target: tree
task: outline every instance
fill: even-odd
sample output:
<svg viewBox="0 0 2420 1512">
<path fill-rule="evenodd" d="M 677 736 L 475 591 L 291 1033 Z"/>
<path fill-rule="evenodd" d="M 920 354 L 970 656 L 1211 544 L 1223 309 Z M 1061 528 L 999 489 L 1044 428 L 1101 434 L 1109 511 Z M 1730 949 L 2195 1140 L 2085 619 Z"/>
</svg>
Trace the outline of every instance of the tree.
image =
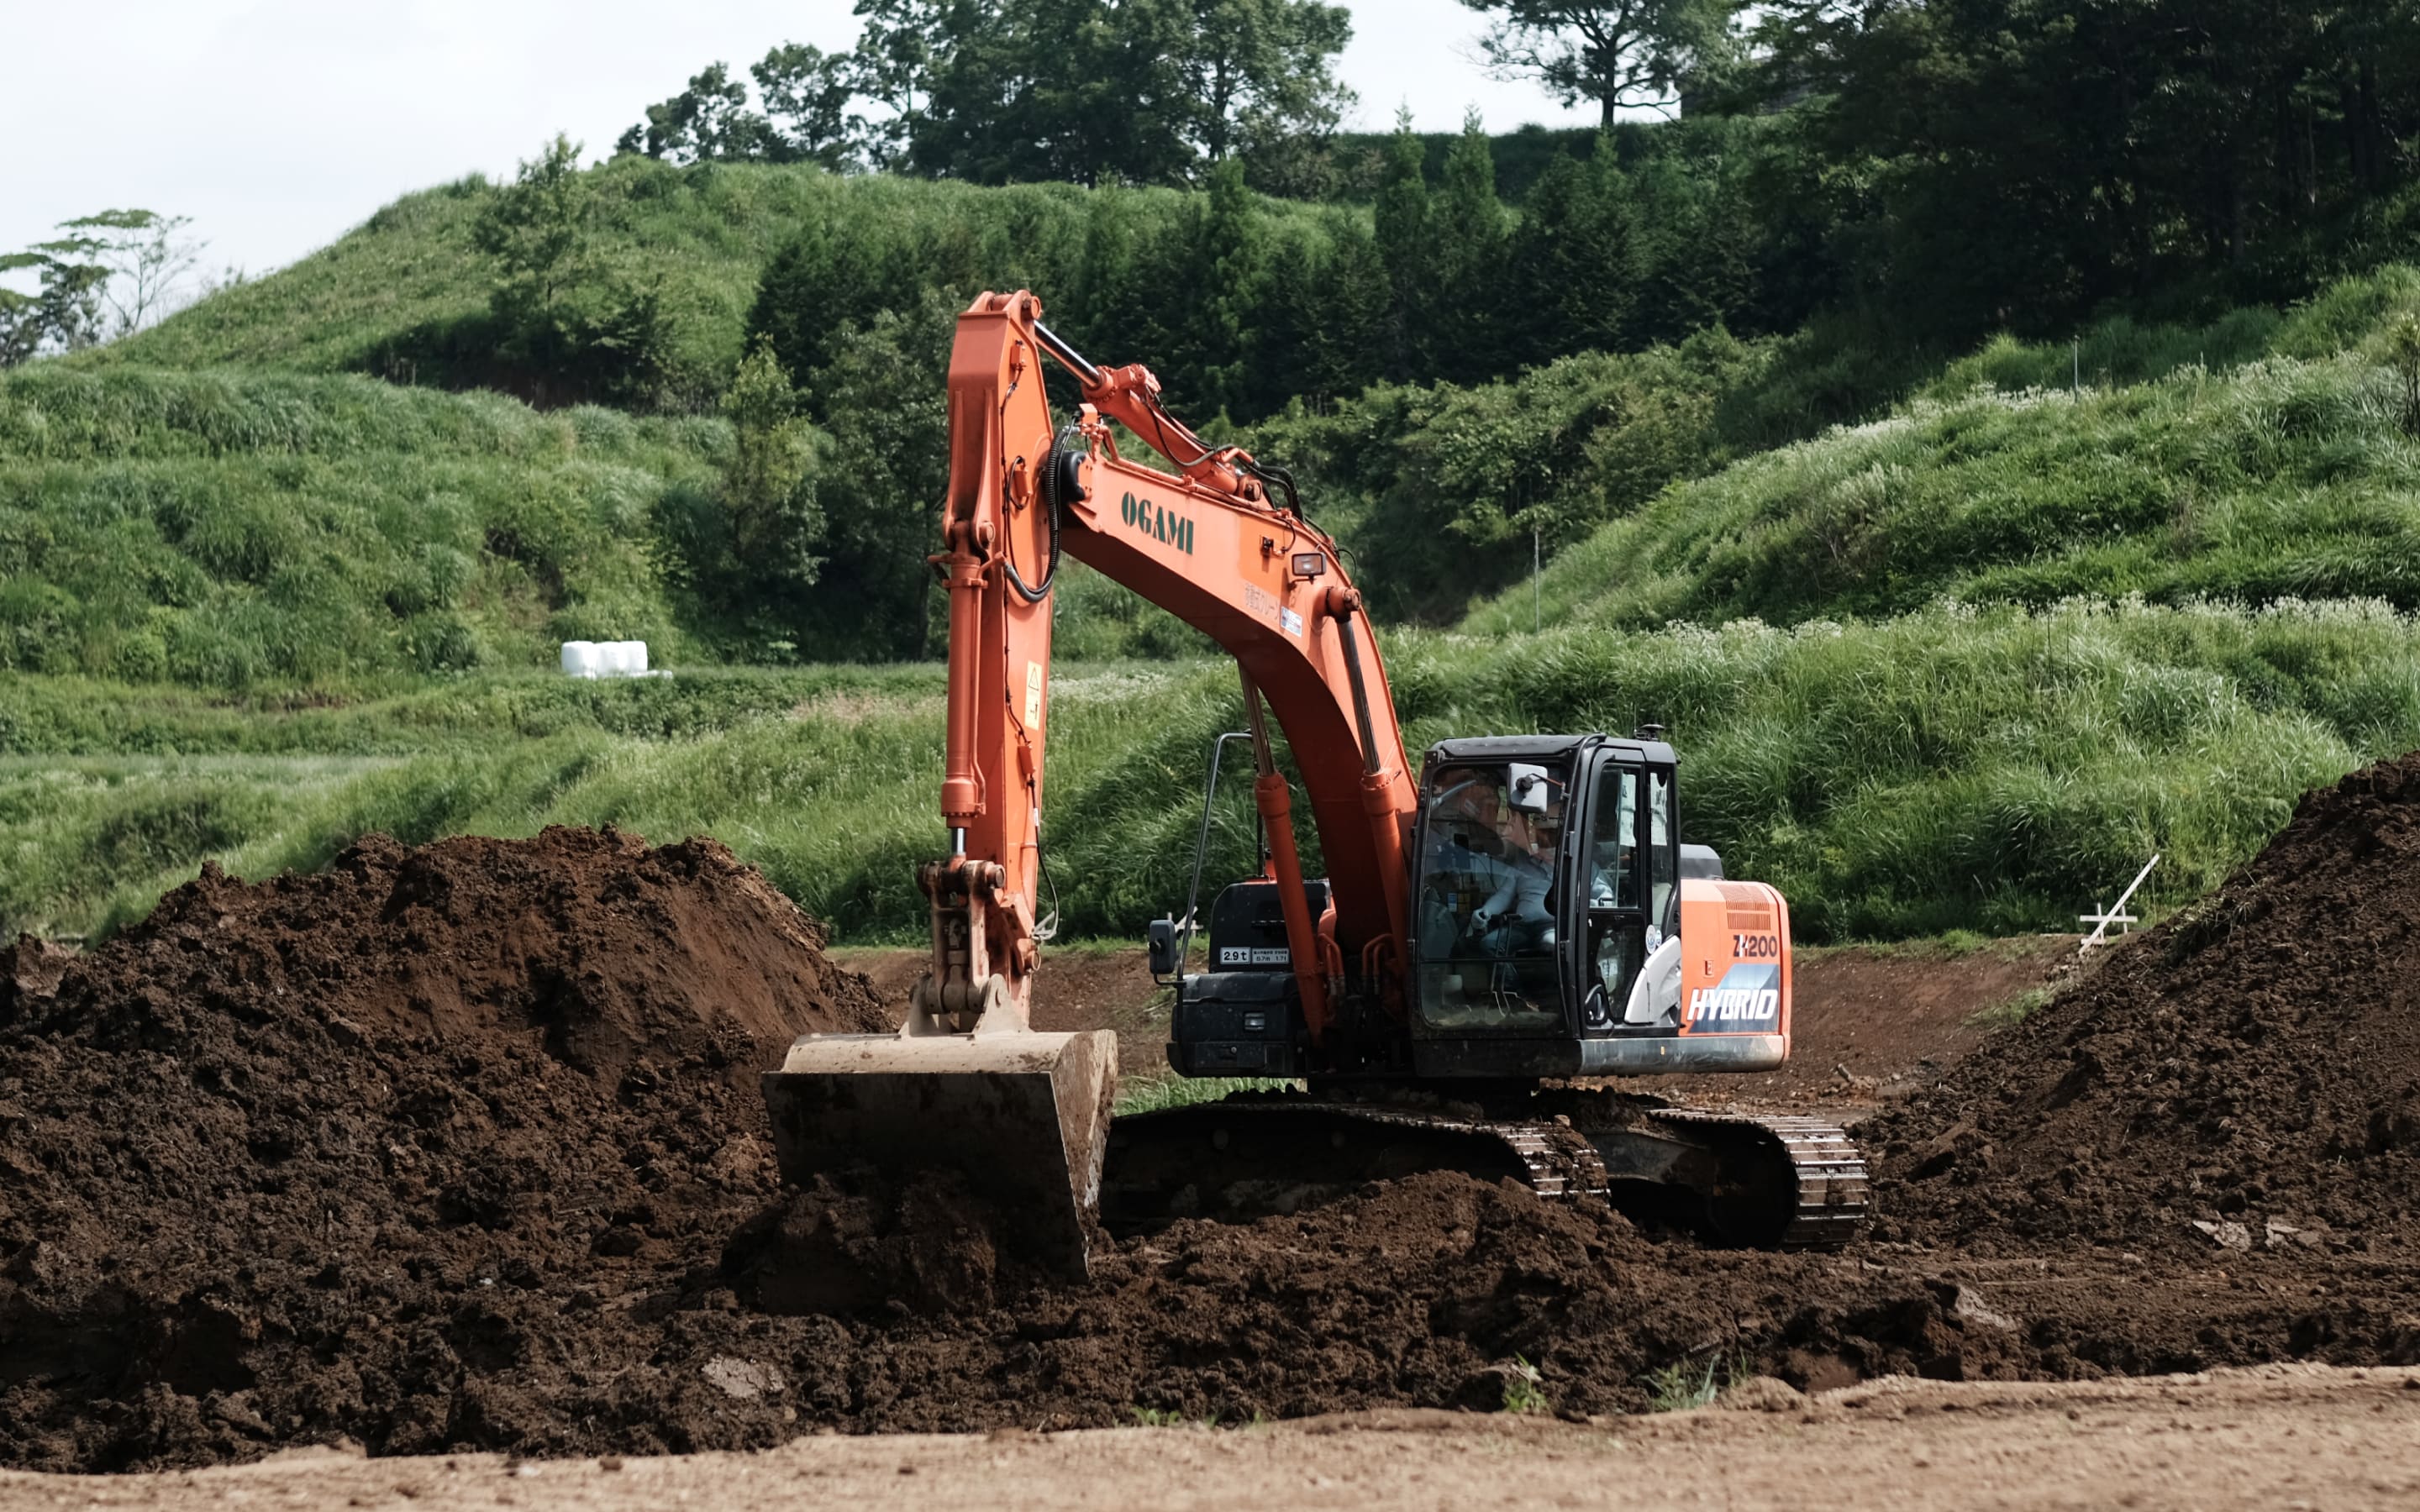
<svg viewBox="0 0 2420 1512">
<path fill-rule="evenodd" d="M 1440 189 L 1432 205 L 1430 240 L 1437 297 L 1427 317 L 1426 333 L 1432 342 L 1432 369 L 1423 377 L 1466 382 L 1490 376 L 1499 369 L 1502 336 L 1496 320 L 1505 302 L 1504 263 L 1509 231 L 1508 213 L 1496 193 L 1492 146 L 1476 109 L 1466 112 L 1462 133 L 1448 151 Z"/>
<path fill-rule="evenodd" d="M 535 159 L 522 162 L 514 182 L 496 191 L 471 228 L 473 245 L 495 260 L 498 271 L 490 292 L 490 316 L 498 329 L 497 355 L 538 378 L 541 403 L 547 379 L 568 384 L 578 396 L 658 401 L 671 377 L 671 317 L 664 306 L 660 280 L 630 278 L 599 251 L 594 232 L 601 213 L 593 181 L 579 169 L 580 146 L 559 132 Z"/>
<path fill-rule="evenodd" d="M 684 162 L 731 157 L 854 164 L 988 183 L 1041 180 L 1195 184 L 1227 158 L 1253 153 L 1273 163 L 1305 159 L 1301 144 L 1331 133 L 1354 96 L 1334 78 L 1330 63 L 1351 36 L 1348 11 L 1324 0 L 857 0 L 861 39 L 845 56 L 784 43 L 752 69 L 764 107 L 752 110 L 746 86 L 715 63 L 624 134 L 618 148 Z"/>
<path fill-rule="evenodd" d="M 1871 0 L 1862 6 L 1786 0 L 1761 8 L 1757 40 L 1767 71 L 1804 97 L 1797 122 L 1829 178 L 1854 187 L 1833 243 L 1846 249 L 1863 294 L 1932 341 L 1960 342 L 2002 326 L 2036 335 L 2062 332 L 2116 299 L 2290 300 L 2347 267 L 2342 255 L 2397 255 L 2394 234 L 2361 243 L 2362 219 L 2412 183 L 2412 159 L 2395 144 L 2420 131 L 2420 7 L 2363 0 Z"/>
<path fill-rule="evenodd" d="M 0 367 L 14 366 L 48 352 L 79 350 L 104 339 L 103 292 L 109 270 L 98 264 L 80 262 L 53 249 L 69 244 L 51 241 L 25 253 L 0 255 L 0 273 L 31 269 L 38 273 L 38 291 L 30 295 L 0 285 Z"/>
<path fill-rule="evenodd" d="M 827 418 L 832 447 L 816 489 L 826 532 L 819 587 L 798 642 L 807 659 L 921 658 L 930 652 L 933 619 L 940 599 L 927 557 L 937 547 L 939 509 L 947 488 L 948 455 L 947 357 L 954 310 L 950 301 L 930 294 L 904 313 L 888 309 L 840 332 L 830 363 L 810 379 L 814 409 Z"/>
<path fill-rule="evenodd" d="M 1507 259 L 1507 282 L 1513 306 L 1506 311 L 1505 328 L 1522 366 L 1536 365 L 1576 351 L 1616 349 L 1626 342 L 1638 276 L 1638 247 L 1628 186 L 1612 137 L 1601 134 L 1589 160 L 1559 157 L 1533 185 Z"/>
<path fill-rule="evenodd" d="M 816 583 L 825 523 L 812 484 L 821 439 L 799 413 L 799 397 L 768 342 L 760 336 L 742 362 L 720 405 L 734 429 L 733 454 L 723 471 L 722 488 L 737 577 L 747 581 L 753 614 L 790 629 L 805 616 L 798 596 Z"/>
<path fill-rule="evenodd" d="M 853 59 L 856 92 L 887 113 L 868 125 L 863 138 L 869 162 L 878 170 L 905 166 L 927 119 L 926 106 L 937 76 L 950 65 L 959 45 L 995 23 L 998 0 L 857 0 L 855 13 L 862 23 Z"/>
<path fill-rule="evenodd" d="M 515 182 L 497 191 L 473 226 L 473 244 L 497 260 L 501 270 L 491 293 L 491 308 L 517 357 L 541 366 L 558 365 L 574 341 L 576 296 L 600 270 L 590 233 L 594 209 L 592 183 L 579 169 L 580 146 L 559 132 L 535 159 L 520 162 Z"/>
<path fill-rule="evenodd" d="M 1423 363 L 1431 346 L 1424 324 L 1431 311 L 1435 255 L 1431 233 L 1431 201 L 1425 176 L 1425 147 L 1412 129 L 1408 108 L 1399 110 L 1396 131 L 1388 143 L 1373 210 L 1374 239 L 1391 294 L 1390 329 L 1384 366 L 1389 377 L 1411 378 Z"/>
<path fill-rule="evenodd" d="M 69 234 L 0 257 L 0 273 L 32 271 L 38 283 L 34 293 L 0 286 L 0 368 L 16 365 L 44 353 L 78 350 L 153 325 L 180 303 L 205 243 L 180 235 L 191 220 L 132 208 L 108 210 L 62 224 L 56 228 Z"/>
<path fill-rule="evenodd" d="M 687 89 L 661 103 L 646 107 L 644 123 L 630 127 L 616 143 L 616 151 L 638 152 L 677 163 L 765 156 L 776 135 L 767 118 L 750 110 L 747 85 L 730 76 L 727 66 L 719 60 L 690 79 Z"/>
<path fill-rule="evenodd" d="M 1190 24 L 1185 49 L 1173 59 L 1190 99 L 1200 103 L 1187 134 L 1202 159 L 1213 165 L 1234 154 L 1331 131 L 1357 97 L 1331 74 L 1330 60 L 1342 52 L 1353 34 L 1346 8 L 1310 0 L 1190 0 Z"/>
<path fill-rule="evenodd" d="M 176 307 L 207 243 L 182 235 L 190 217 L 165 216 L 145 208 L 109 209 L 59 226 L 71 235 L 37 249 L 79 265 L 99 267 L 105 271 L 98 288 L 112 316 L 110 336 L 124 336 L 154 323 Z"/>
<path fill-rule="evenodd" d="M 1734 57 L 1731 0 L 1463 0 L 1467 8 L 1497 18 L 1481 42 L 1481 57 L 1493 77 L 1538 82 L 1566 105 L 1591 99 L 1601 105 L 1600 130 L 1611 131 L 1620 108 L 1651 108 L 1669 112 L 1678 106 L 1683 83 L 1722 69 Z"/>
<path fill-rule="evenodd" d="M 1386 357 L 1389 299 L 1387 269 L 1373 237 L 1357 218 L 1333 213 L 1328 219 L 1329 249 L 1322 268 L 1321 295 L 1310 347 L 1309 390 L 1313 396 L 1340 397 L 1357 393 L 1382 376 Z"/>
<path fill-rule="evenodd" d="M 615 151 L 643 154 L 682 164 L 703 161 L 814 162 L 837 170 L 854 163 L 866 123 L 847 109 L 856 94 L 858 71 L 852 56 L 827 54 L 815 47 L 784 42 L 749 68 L 765 108 L 752 110 L 749 87 L 719 61 L 691 78 L 683 92 L 645 110 L 645 119 L 622 133 Z"/>
<path fill-rule="evenodd" d="M 1169 285 L 1167 330 L 1161 347 L 1169 385 L 1199 415 L 1240 405 L 1252 378 L 1247 358 L 1260 313 L 1264 237 L 1239 162 L 1230 159 L 1214 169 L 1208 192 L 1188 206 L 1178 277 Z"/>
<path fill-rule="evenodd" d="M 848 110 L 856 92 L 854 60 L 846 54 L 827 54 L 812 45 L 783 43 L 750 69 L 764 101 L 768 127 L 768 153 L 782 160 L 814 162 L 832 170 L 847 166 L 853 160 L 865 122 Z"/>
</svg>

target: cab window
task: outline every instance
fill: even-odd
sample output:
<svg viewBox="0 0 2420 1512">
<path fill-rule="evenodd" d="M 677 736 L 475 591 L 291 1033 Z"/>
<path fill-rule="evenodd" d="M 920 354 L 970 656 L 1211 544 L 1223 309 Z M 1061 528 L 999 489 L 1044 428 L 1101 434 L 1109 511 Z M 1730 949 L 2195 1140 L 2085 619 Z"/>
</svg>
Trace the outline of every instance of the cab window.
<svg viewBox="0 0 2420 1512">
<path fill-rule="evenodd" d="M 1645 957 L 1639 916 L 1642 774 L 1638 768 L 1607 764 L 1597 776 L 1585 856 L 1590 889 L 1586 969 L 1592 978 L 1583 987 L 1583 1025 L 1590 1028 L 1610 1027 Z"/>
<path fill-rule="evenodd" d="M 1419 1011 L 1431 1026 L 1474 1032 L 1535 1032 L 1560 1027 L 1563 1014 L 1556 924 L 1566 798 L 1564 768 L 1535 763 L 1449 764 L 1433 773 L 1424 801 L 1426 818 L 1417 889 Z"/>
<path fill-rule="evenodd" d="M 1592 813 L 1592 830 L 1588 852 L 1590 880 L 1590 908 L 1632 910 L 1637 907 L 1638 871 L 1636 853 L 1638 837 L 1639 770 L 1608 765 L 1600 775 Z"/>
<path fill-rule="evenodd" d="M 1673 810 L 1673 785 L 1670 772 L 1652 772 L 1648 780 L 1649 831 L 1645 839 L 1648 847 L 1650 887 L 1649 921 L 1662 930 L 1671 918 L 1671 897 L 1677 882 L 1677 830 Z"/>
</svg>

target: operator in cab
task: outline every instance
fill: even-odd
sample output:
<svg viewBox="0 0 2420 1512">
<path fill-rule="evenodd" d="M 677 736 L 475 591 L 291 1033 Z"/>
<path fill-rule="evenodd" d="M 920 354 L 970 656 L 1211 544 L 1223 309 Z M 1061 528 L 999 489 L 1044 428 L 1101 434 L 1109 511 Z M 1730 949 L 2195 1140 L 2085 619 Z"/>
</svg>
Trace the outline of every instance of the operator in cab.
<svg viewBox="0 0 2420 1512">
<path fill-rule="evenodd" d="M 1506 854 L 1505 872 L 1497 889 L 1472 911 L 1468 927 L 1488 953 L 1499 956 L 1552 951 L 1557 941 L 1554 917 L 1547 904 L 1562 825 L 1563 794 L 1548 778 L 1532 772 L 1520 779 L 1541 790 L 1534 795 L 1525 792 L 1502 820 L 1498 833 Z"/>
</svg>

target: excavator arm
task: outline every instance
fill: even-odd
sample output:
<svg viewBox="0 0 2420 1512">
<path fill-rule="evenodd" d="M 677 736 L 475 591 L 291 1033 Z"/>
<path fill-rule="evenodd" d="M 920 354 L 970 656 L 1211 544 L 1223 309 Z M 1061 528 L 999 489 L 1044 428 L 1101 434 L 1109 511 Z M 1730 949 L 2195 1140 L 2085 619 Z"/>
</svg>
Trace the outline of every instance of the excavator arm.
<svg viewBox="0 0 2420 1512">
<path fill-rule="evenodd" d="M 1407 903 L 1404 853 L 1417 799 L 1388 685 L 1362 608 L 1332 541 L 1302 517 L 1287 482 L 1237 448 L 1211 446 L 1164 410 L 1147 368 L 1097 368 L 1043 325 L 1039 300 L 1025 292 L 982 295 L 959 316 L 948 375 L 950 481 L 935 563 L 949 594 L 947 725 L 939 809 L 949 854 L 919 870 L 931 910 L 931 961 L 899 1036 L 803 1036 L 764 1082 L 781 1167 L 796 1182 L 865 1165 L 903 1172 L 955 1165 L 1024 1216 L 1033 1248 L 1081 1273 L 1114 1085 L 1114 1036 L 1106 1031 L 1037 1033 L 1030 1023 L 1040 945 L 1052 582 L 1063 550 L 1202 631 L 1236 658 L 1255 732 L 1256 793 L 1283 903 L 1289 951 L 1314 1045 L 1350 974 L 1399 1015 Z M 1274 761 L 1259 712 L 1263 697 L 1288 738 L 1332 883 L 1333 914 L 1312 919 L 1293 840 L 1290 784 Z M 1082 399 L 1072 424 L 1055 429 L 1042 378 L 1046 357 L 1073 375 Z M 1171 464 L 1166 471 L 1124 455 L 1112 422 Z"/>
<path fill-rule="evenodd" d="M 950 589 L 949 730 L 941 807 L 954 855 L 936 873 L 932 1007 L 970 1030 L 990 1002 L 1024 1022 L 1034 964 L 1049 667 L 1049 580 L 1062 549 L 1208 635 L 1237 660 L 1249 698 L 1264 697 L 1292 745 L 1337 900 L 1330 932 L 1309 918 L 1291 840 L 1289 787 L 1262 742 L 1257 793 L 1288 905 L 1288 941 L 1314 1041 L 1321 1037 L 1332 985 L 1350 969 L 1366 980 L 1396 981 L 1406 913 L 1404 847 L 1416 796 L 1382 664 L 1335 544 L 1293 508 L 1289 485 L 1235 447 L 1212 447 L 1160 408 L 1157 382 L 1145 367 L 1097 368 L 1043 326 L 1034 295 L 985 295 L 959 317 L 949 377 L 952 475 L 938 563 Z M 1046 353 L 1075 378 L 1083 400 L 1073 424 L 1055 430 L 1039 371 Z M 1169 472 L 1124 456 L 1112 421 L 1174 466 Z"/>
</svg>

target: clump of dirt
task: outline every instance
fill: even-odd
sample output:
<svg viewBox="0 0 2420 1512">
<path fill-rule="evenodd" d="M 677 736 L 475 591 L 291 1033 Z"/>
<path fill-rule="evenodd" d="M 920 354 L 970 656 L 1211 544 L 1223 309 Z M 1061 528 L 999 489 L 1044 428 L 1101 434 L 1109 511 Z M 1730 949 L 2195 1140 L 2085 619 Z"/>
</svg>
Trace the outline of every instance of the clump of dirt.
<svg viewBox="0 0 2420 1512">
<path fill-rule="evenodd" d="M 2338 1251 L 2409 1257 L 2420 1243 L 2420 752 L 2353 774 L 2304 798 L 2285 831 L 2208 902 L 2118 948 L 2102 967 L 1959 1064 L 1931 1094 L 1865 1126 L 1860 1136 L 1882 1152 L 1883 1237 L 2001 1250 L 2078 1240 L 2145 1252 Z"/>
<path fill-rule="evenodd" d="M 653 849 L 629 835 L 553 828 L 530 841 L 451 840 L 412 851 L 376 836 L 343 853 L 327 872 L 243 885 L 209 867 L 144 922 L 93 953 L 61 964 L 20 947 L 0 983 L 0 1460 L 78 1469 L 206 1459 L 342 1434 L 392 1449 L 514 1440 L 522 1408 L 498 1380 L 582 1355 L 579 1336 L 618 1333 L 628 1342 L 582 1365 L 603 1376 L 647 1354 L 639 1306 L 671 1276 L 712 1262 L 726 1236 L 778 1191 L 754 1078 L 799 1031 L 885 1027 L 871 988 L 824 959 L 820 929 L 721 846 L 702 840 Z"/>
<path fill-rule="evenodd" d="M 1903 1273 L 1871 1273 L 1837 1257 L 1714 1252 L 1650 1241 L 1606 1205 L 1549 1203 L 1520 1184 L 1433 1172 L 1371 1186 L 1336 1203 L 1244 1226 L 1194 1218 L 1108 1249 L 1085 1286 L 1024 1288 L 990 1313 L 825 1318 L 773 1346 L 816 1416 L 860 1430 L 919 1431 L 1130 1424 L 1139 1409 L 1222 1423 L 1403 1404 L 1501 1412 L 1511 1383 L 1533 1369 L 1544 1403 L 1568 1415 L 1640 1411 L 1652 1402 L 1659 1367 L 1728 1369 L 1736 1360 L 1761 1359 L 1803 1387 L 1890 1373 L 1972 1376 L 2012 1373 L 2029 1355 L 2001 1330 L 1971 1328 L 1955 1311 L 1960 1288 Z"/>
<path fill-rule="evenodd" d="M 901 1183 L 869 1167 L 835 1174 L 817 1173 L 806 1186 L 762 1211 L 734 1235 L 722 1257 L 722 1270 L 752 1308 L 778 1314 L 834 1313 L 895 1307 L 928 1313 L 984 1311 L 995 1306 L 1002 1262 L 998 1242 L 1002 1216 L 962 1171 L 944 1169 L 920 1173 Z"/>
</svg>

